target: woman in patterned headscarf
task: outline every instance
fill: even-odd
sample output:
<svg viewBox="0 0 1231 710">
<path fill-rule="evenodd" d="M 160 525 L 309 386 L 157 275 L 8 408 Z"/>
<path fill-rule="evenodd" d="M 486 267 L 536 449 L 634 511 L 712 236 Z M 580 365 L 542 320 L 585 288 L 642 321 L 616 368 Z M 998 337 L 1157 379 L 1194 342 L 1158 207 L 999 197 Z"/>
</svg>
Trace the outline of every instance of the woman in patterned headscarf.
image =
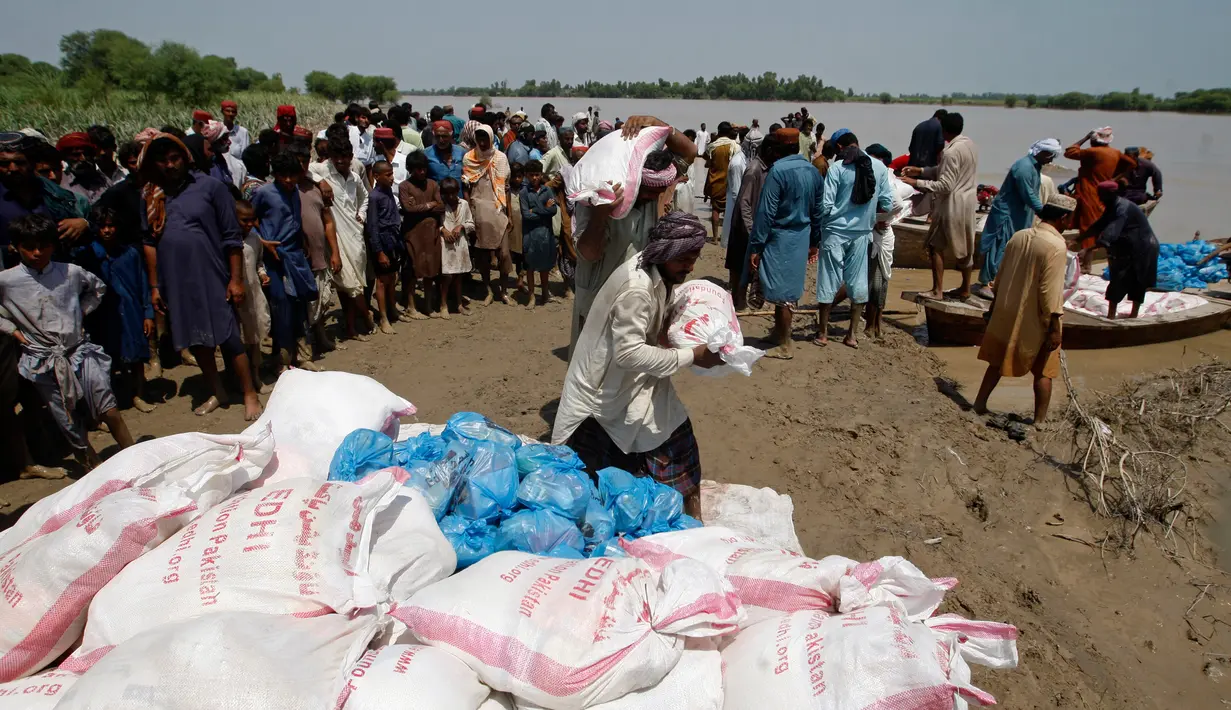
<svg viewBox="0 0 1231 710">
<path fill-rule="evenodd" d="M 462 175 L 476 227 L 474 251 L 485 292 L 484 304 L 490 304 L 494 298 L 504 303 L 508 302 L 504 292 L 505 281 L 511 271 L 511 257 L 508 246 L 508 216 L 506 183 L 509 173 L 509 164 L 506 155 L 495 148 L 493 131 L 489 126 L 472 121 L 475 126 L 472 132 L 473 147 L 463 158 Z M 494 251 L 498 259 L 499 279 L 493 288 L 490 278 L 491 259 Z"/>
</svg>

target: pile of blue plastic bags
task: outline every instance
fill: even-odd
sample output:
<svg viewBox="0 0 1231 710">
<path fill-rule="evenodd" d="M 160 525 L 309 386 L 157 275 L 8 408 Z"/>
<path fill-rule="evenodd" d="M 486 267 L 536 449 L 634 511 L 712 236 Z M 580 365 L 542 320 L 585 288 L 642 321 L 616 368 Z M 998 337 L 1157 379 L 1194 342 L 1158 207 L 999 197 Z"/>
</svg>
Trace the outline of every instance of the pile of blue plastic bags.
<svg viewBox="0 0 1231 710">
<path fill-rule="evenodd" d="M 1197 239 L 1189 242 L 1176 244 L 1168 243 L 1159 245 L 1156 289 L 1166 291 L 1181 291 L 1186 288 L 1205 289 L 1210 284 L 1229 279 L 1227 264 L 1219 259 L 1199 266 L 1199 262 L 1218 248 L 1213 243 Z M 1110 279 L 1109 269 L 1103 272 L 1103 279 Z"/>
<path fill-rule="evenodd" d="M 699 521 L 683 513 L 683 496 L 675 489 L 617 468 L 605 468 L 591 477 L 580 458 L 569 447 L 538 444 L 523 445 L 519 437 L 479 414 L 463 411 L 450 418 L 439 437 L 426 433 L 400 443 L 381 433 L 366 429 L 355 430 L 340 444 L 331 462 L 329 480 L 355 481 L 384 468 L 399 467 L 409 472 L 406 484 L 422 492 L 435 514 L 445 536 L 457 552 L 459 570 L 498 551 L 513 550 L 548 556 L 571 558 L 624 556 L 618 540 L 701 526 Z"/>
</svg>

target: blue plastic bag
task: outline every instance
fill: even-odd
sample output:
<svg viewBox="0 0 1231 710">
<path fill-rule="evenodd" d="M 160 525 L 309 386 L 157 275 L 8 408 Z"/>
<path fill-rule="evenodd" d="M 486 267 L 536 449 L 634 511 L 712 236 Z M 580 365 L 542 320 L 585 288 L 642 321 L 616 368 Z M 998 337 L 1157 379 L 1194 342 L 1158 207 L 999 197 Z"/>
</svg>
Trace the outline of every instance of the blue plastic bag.
<svg viewBox="0 0 1231 710">
<path fill-rule="evenodd" d="M 619 533 L 632 533 L 640 528 L 653 496 L 652 481 L 634 476 L 628 472 L 612 466 L 598 472 L 600 497 L 605 507 L 611 514 L 615 524 L 615 530 Z"/>
<path fill-rule="evenodd" d="M 456 495 L 466 479 L 466 473 L 470 463 L 470 455 L 465 445 L 457 442 L 450 442 L 439 459 L 432 461 L 415 459 L 399 461 L 399 465 L 410 474 L 406 485 L 421 491 L 438 520 L 442 519 L 451 509 Z"/>
<path fill-rule="evenodd" d="M 587 552 L 613 538 L 615 534 L 615 522 L 609 511 L 604 507 L 596 495 L 591 498 L 579 523 L 579 527 L 585 541 Z"/>
<path fill-rule="evenodd" d="M 582 517 L 590 501 L 592 487 L 586 475 L 582 472 L 571 469 L 560 468 L 550 465 L 538 469 L 528 474 L 522 481 L 517 492 L 517 500 L 528 509 L 548 509 L 558 513 L 571 520 L 576 521 Z"/>
<path fill-rule="evenodd" d="M 477 562 L 498 550 L 498 529 L 481 520 L 468 520 L 461 517 L 450 515 L 440 521 L 440 528 L 445 537 L 453 547 L 457 556 L 457 569 L 460 570 Z"/>
<path fill-rule="evenodd" d="M 510 549 L 540 555 L 578 559 L 584 558 L 584 541 L 580 532 L 575 523 L 550 510 L 523 510 L 515 513 L 500 525 L 499 542 L 501 549 Z"/>
<path fill-rule="evenodd" d="M 685 530 L 703 527 L 703 523 L 695 518 L 686 514 L 680 514 L 671 525 L 671 531 L 676 531 Z"/>
<path fill-rule="evenodd" d="M 430 461 L 439 461 L 445 458 L 452 442 L 440 436 L 434 436 L 425 432 L 415 437 L 395 445 L 395 453 L 400 462 L 413 460 Z"/>
<path fill-rule="evenodd" d="M 457 497 L 453 512 L 468 519 L 494 521 L 500 518 L 503 511 L 512 510 L 517 501 L 518 478 L 514 451 L 507 446 L 489 441 L 476 441 L 471 447 L 469 467 Z"/>
<path fill-rule="evenodd" d="M 450 417 L 442 434 L 445 439 L 462 440 L 467 440 L 471 442 L 489 441 L 507 446 L 515 451 L 521 447 L 521 441 L 515 434 L 492 422 L 481 414 L 470 412 L 460 412 Z"/>
<path fill-rule="evenodd" d="M 1157 275 L 1156 288 L 1165 291 L 1181 291 L 1184 287 L 1185 279 L 1183 273 L 1177 270 L 1169 270 L 1165 271 L 1160 271 Z"/>
<path fill-rule="evenodd" d="M 1220 263 L 1205 266 L 1197 271 L 1197 277 L 1202 279 L 1206 283 L 1214 283 L 1228 278 L 1228 270 L 1226 264 Z"/>
<path fill-rule="evenodd" d="M 587 555 L 587 557 L 594 558 L 598 557 L 621 558 L 630 557 L 620 544 L 618 537 L 595 546 Z"/>
<path fill-rule="evenodd" d="M 393 439 L 383 433 L 368 429 L 356 429 L 346 436 L 336 450 L 330 464 L 328 480 L 353 482 L 360 480 L 370 473 L 397 465 Z"/>
<path fill-rule="evenodd" d="M 670 531 L 675 520 L 682 515 L 684 502 L 682 494 L 674 488 L 654 481 L 652 485 L 653 496 L 644 518 L 641 529 L 646 534 L 654 534 Z"/>
<path fill-rule="evenodd" d="M 517 450 L 517 463 L 519 474 L 524 477 L 533 471 L 548 466 L 579 470 L 584 470 L 584 464 L 574 451 L 566 445 L 533 444 L 524 446 Z"/>
</svg>

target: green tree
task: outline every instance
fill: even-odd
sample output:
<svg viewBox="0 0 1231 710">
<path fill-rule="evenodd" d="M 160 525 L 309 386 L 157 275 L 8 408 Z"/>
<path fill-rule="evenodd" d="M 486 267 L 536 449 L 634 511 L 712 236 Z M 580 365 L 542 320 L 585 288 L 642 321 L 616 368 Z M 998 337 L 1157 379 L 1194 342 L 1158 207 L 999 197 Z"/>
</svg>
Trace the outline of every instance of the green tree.
<svg viewBox="0 0 1231 710">
<path fill-rule="evenodd" d="M 339 83 L 339 90 L 341 100 L 348 103 L 357 101 L 365 96 L 366 92 L 366 81 L 364 76 L 354 73 L 349 73 L 342 77 Z"/>
<path fill-rule="evenodd" d="M 396 81 L 390 77 L 384 76 L 368 76 L 363 78 L 364 97 L 380 102 L 392 101 L 398 97 L 398 93 Z"/>
<path fill-rule="evenodd" d="M 82 85 L 106 92 L 115 89 L 143 90 L 152 55 L 149 46 L 119 31 L 101 29 L 90 32 L 74 32 L 61 38 L 60 45 L 62 56 L 61 65 L 64 71 L 66 80 L 73 85 Z"/>
<path fill-rule="evenodd" d="M 304 78 L 304 86 L 307 93 L 318 95 L 335 101 L 341 99 L 341 83 L 339 79 L 330 73 L 321 71 L 311 71 Z"/>
<path fill-rule="evenodd" d="M 881 104 L 889 104 L 893 102 L 893 99 L 890 93 L 886 92 L 879 93 L 879 100 Z"/>
<path fill-rule="evenodd" d="M 1027 108 L 1034 108 L 1038 103 L 1038 97 L 1034 94 L 1029 94 L 1025 96 L 1025 100 Z"/>
<path fill-rule="evenodd" d="M 180 43 L 164 42 L 153 52 L 145 87 L 148 91 L 200 106 L 207 105 L 234 87 L 233 72 L 228 71 L 228 64 L 216 57 L 205 62 L 195 50 Z"/>
<path fill-rule="evenodd" d="M 33 66 L 30 60 L 25 56 L 18 54 L 6 53 L 8 54 L 0 54 L 0 82 L 6 82 L 15 78 L 21 78 L 27 75 L 31 72 Z"/>
<path fill-rule="evenodd" d="M 1004 106 L 1011 109 L 1016 107 L 1018 100 L 1017 96 L 1012 94 L 1004 96 Z"/>
</svg>

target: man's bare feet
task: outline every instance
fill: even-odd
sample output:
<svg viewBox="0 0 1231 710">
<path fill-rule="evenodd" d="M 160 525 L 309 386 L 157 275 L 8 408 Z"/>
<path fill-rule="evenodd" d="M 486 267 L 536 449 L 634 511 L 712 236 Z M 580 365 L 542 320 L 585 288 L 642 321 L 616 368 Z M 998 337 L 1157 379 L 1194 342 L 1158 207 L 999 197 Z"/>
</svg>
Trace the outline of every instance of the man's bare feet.
<svg viewBox="0 0 1231 710">
<path fill-rule="evenodd" d="M 311 359 L 303 359 L 298 362 L 297 367 L 310 372 L 320 372 L 324 370 Z"/>
<path fill-rule="evenodd" d="M 150 413 L 155 410 L 156 406 L 147 402 L 139 397 L 134 397 L 132 401 L 133 408 L 142 413 Z"/>
<path fill-rule="evenodd" d="M 57 480 L 67 477 L 67 471 L 59 467 L 48 467 L 35 464 L 31 464 L 21 471 L 19 475 L 19 479 L 34 479 Z"/>
<path fill-rule="evenodd" d="M 537 299 L 532 293 L 528 299 L 526 306 L 527 310 L 535 310 L 537 303 Z"/>
<path fill-rule="evenodd" d="M 973 412 L 978 415 L 986 415 L 989 411 L 985 403 L 982 404 L 976 401 L 972 407 Z"/>
<path fill-rule="evenodd" d="M 479 305 L 485 306 L 490 305 L 493 301 L 493 297 L 489 289 L 484 298 Z"/>
<path fill-rule="evenodd" d="M 812 344 L 819 347 L 826 347 L 829 343 L 827 335 L 819 335 L 811 341 Z"/>
<path fill-rule="evenodd" d="M 196 367 L 200 367 L 195 357 L 188 349 L 180 350 L 181 359 L 184 365 Z"/>
<path fill-rule="evenodd" d="M 856 337 L 852 334 L 844 338 L 843 343 L 846 346 L 857 350 L 859 346 Z"/>
<path fill-rule="evenodd" d="M 926 292 L 922 292 L 918 294 L 919 298 L 927 300 L 938 301 L 943 300 L 944 294 L 939 291 L 928 291 Z"/>
<path fill-rule="evenodd" d="M 206 402 L 193 411 L 196 416 L 203 416 L 213 412 L 221 407 L 225 403 L 216 396 L 211 396 Z"/>
<path fill-rule="evenodd" d="M 790 349 L 779 346 L 775 346 L 765 351 L 765 357 L 774 359 L 785 360 L 789 360 L 793 359 L 793 353 Z"/>
<path fill-rule="evenodd" d="M 254 421 L 259 418 L 262 411 L 262 406 L 256 392 L 245 395 L 245 421 Z"/>
<path fill-rule="evenodd" d="M 421 313 L 416 310 L 408 310 L 403 312 L 404 319 L 413 320 L 426 320 L 429 318 L 427 316 Z"/>
<path fill-rule="evenodd" d="M 446 306 L 439 311 L 433 315 L 442 319 L 449 320 L 451 319 L 451 313 Z"/>
<path fill-rule="evenodd" d="M 381 320 L 378 326 L 379 332 L 386 335 L 392 335 L 396 334 L 396 332 L 387 320 Z"/>
<path fill-rule="evenodd" d="M 163 371 L 160 360 L 156 359 L 151 359 L 145 367 L 145 375 L 147 379 L 156 379 L 161 377 Z"/>
<path fill-rule="evenodd" d="M 466 305 L 459 306 L 459 314 L 463 316 L 470 316 L 471 312 Z"/>
</svg>

